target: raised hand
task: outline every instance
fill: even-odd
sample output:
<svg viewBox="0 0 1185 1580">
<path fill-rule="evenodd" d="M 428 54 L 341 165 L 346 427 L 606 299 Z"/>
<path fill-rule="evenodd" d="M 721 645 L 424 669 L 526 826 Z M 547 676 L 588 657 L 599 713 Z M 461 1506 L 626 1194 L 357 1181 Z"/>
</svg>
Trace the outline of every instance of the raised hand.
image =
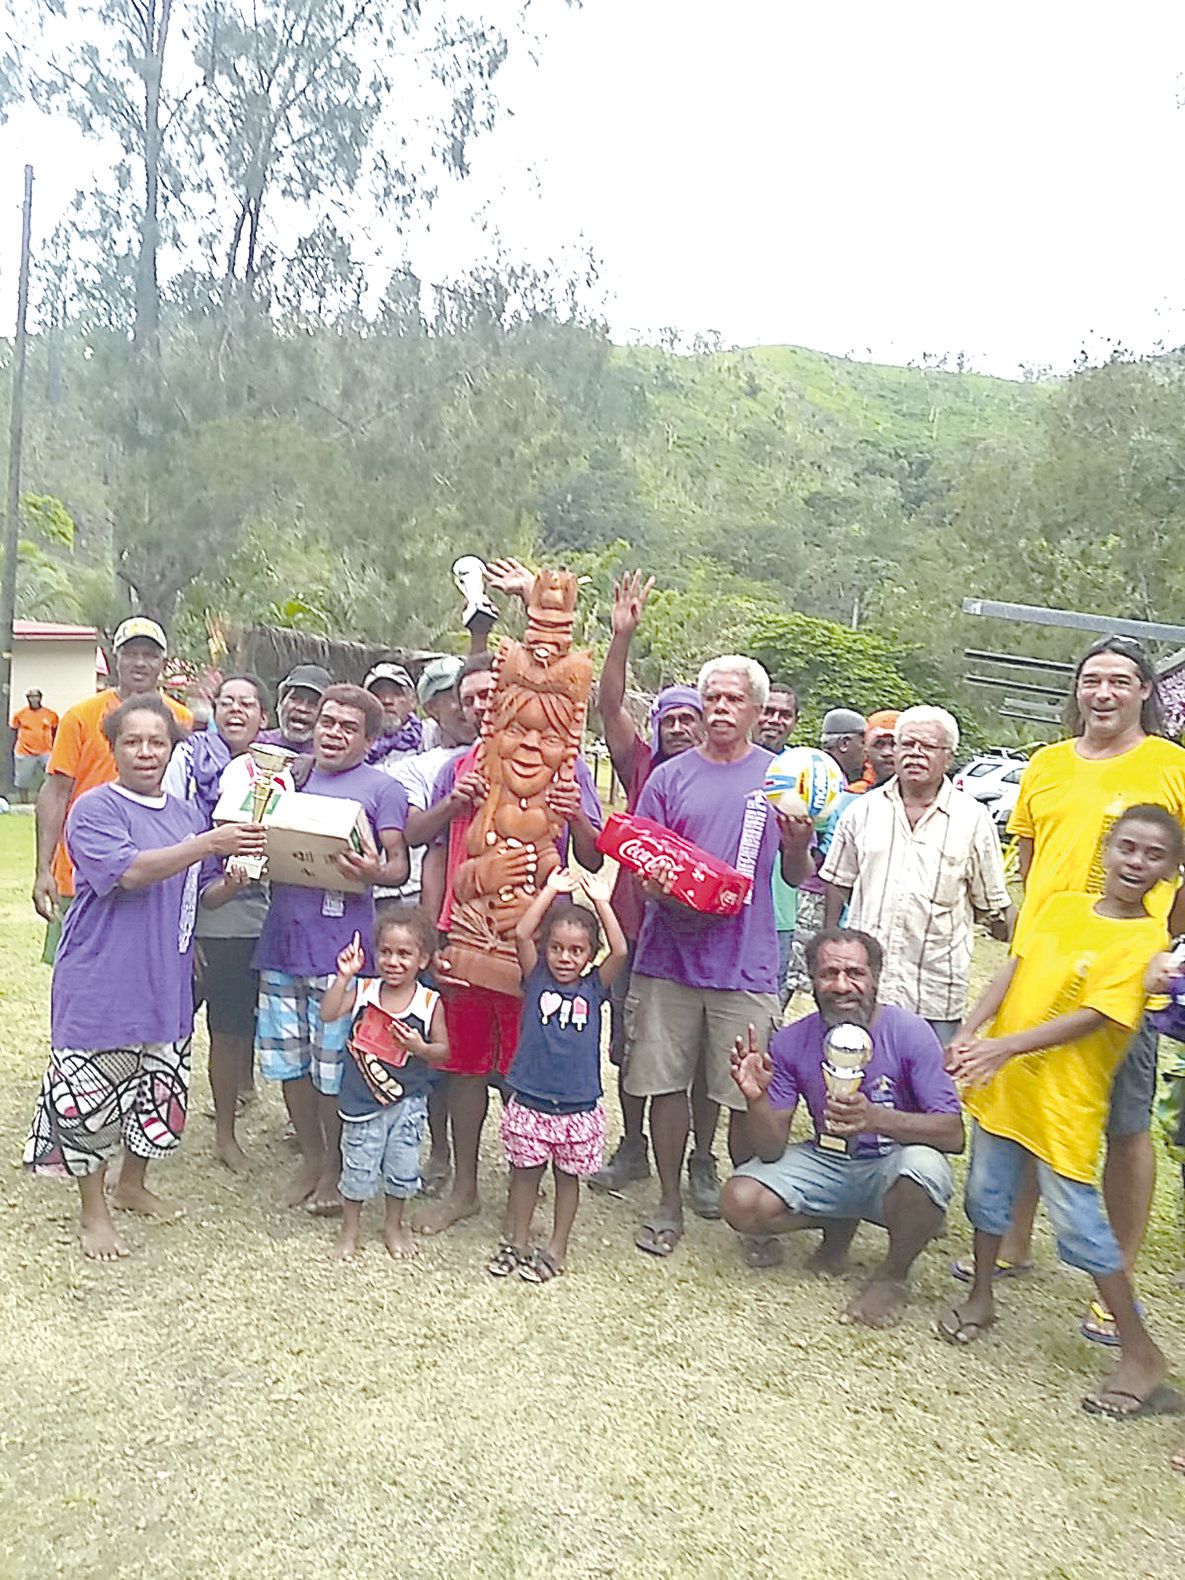
<svg viewBox="0 0 1185 1580">
<path fill-rule="evenodd" d="M 605 904 L 609 903 L 611 891 L 609 884 L 598 876 L 581 872 L 579 876 L 579 886 L 592 905 Z"/>
<path fill-rule="evenodd" d="M 360 935 L 356 930 L 350 943 L 346 945 L 338 955 L 336 963 L 339 975 L 350 981 L 360 973 L 364 965 L 364 953 L 361 943 Z"/>
<path fill-rule="evenodd" d="M 769 1056 L 760 1049 L 754 1024 L 750 1023 L 746 1039 L 738 1036 L 730 1056 L 730 1067 L 733 1080 L 748 1104 L 759 1101 L 768 1091 L 773 1075 L 773 1067 Z"/>
<path fill-rule="evenodd" d="M 520 599 L 526 605 L 535 579 L 534 573 L 514 557 L 503 557 L 486 564 L 485 580 L 489 587 Z"/>
<path fill-rule="evenodd" d="M 611 626 L 613 633 L 632 637 L 640 625 L 645 605 L 656 581 L 653 576 L 644 580 L 641 571 L 624 574 L 620 580 L 614 582 Z"/>
<path fill-rule="evenodd" d="M 545 887 L 559 894 L 574 894 L 582 884 L 581 877 L 570 869 L 557 867 L 548 876 Z"/>
</svg>

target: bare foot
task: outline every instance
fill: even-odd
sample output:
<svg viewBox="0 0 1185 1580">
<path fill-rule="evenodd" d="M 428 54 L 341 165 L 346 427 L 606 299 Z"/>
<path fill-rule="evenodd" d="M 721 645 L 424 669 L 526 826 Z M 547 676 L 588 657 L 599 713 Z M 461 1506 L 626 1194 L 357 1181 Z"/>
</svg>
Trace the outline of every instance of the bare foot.
<svg viewBox="0 0 1185 1580">
<path fill-rule="evenodd" d="M 451 1160 L 447 1157 L 437 1158 L 430 1155 L 423 1171 L 421 1193 L 424 1197 L 435 1198 L 440 1196 L 447 1187 L 452 1175 Z"/>
<path fill-rule="evenodd" d="M 310 1199 L 306 1201 L 306 1210 L 314 1215 L 323 1217 L 334 1216 L 341 1213 L 343 1202 L 338 1187 L 338 1174 L 330 1176 L 322 1176 L 318 1179 Z"/>
<path fill-rule="evenodd" d="M 857 1323 L 879 1329 L 893 1326 L 899 1319 L 907 1297 L 907 1287 L 904 1282 L 874 1278 L 849 1304 L 838 1320 L 845 1323 Z"/>
<path fill-rule="evenodd" d="M 312 1196 L 320 1177 L 320 1164 L 305 1162 L 297 1171 L 282 1194 L 281 1201 L 285 1207 L 294 1208 L 303 1204 Z"/>
<path fill-rule="evenodd" d="M 225 1141 L 216 1141 L 214 1151 L 218 1160 L 231 1171 L 237 1174 L 247 1173 L 249 1166 L 249 1158 L 235 1139 L 231 1138 Z"/>
<path fill-rule="evenodd" d="M 330 1249 L 329 1254 L 332 1259 L 343 1262 L 349 1261 L 355 1258 L 358 1250 L 358 1236 L 357 1229 L 350 1229 L 343 1225 L 333 1245 Z"/>
<path fill-rule="evenodd" d="M 741 1240 L 741 1252 L 746 1265 L 755 1269 L 766 1269 L 781 1265 L 784 1260 L 784 1247 L 777 1237 L 770 1235 L 744 1235 Z"/>
<path fill-rule="evenodd" d="M 825 1240 L 809 1255 L 804 1264 L 806 1270 L 817 1276 L 826 1277 L 840 1276 L 848 1267 L 848 1254 L 847 1247 L 829 1247 Z"/>
<path fill-rule="evenodd" d="M 1185 1444 L 1170 1457 L 1170 1465 L 1173 1470 L 1181 1473 L 1185 1473 Z"/>
<path fill-rule="evenodd" d="M 79 1236 L 83 1252 L 88 1258 L 101 1261 L 114 1261 L 129 1256 L 129 1249 L 106 1214 L 101 1217 L 84 1218 L 80 1221 Z"/>
<path fill-rule="evenodd" d="M 477 1215 L 480 1209 L 478 1198 L 460 1199 L 455 1194 L 451 1194 L 419 1215 L 414 1223 L 414 1231 L 419 1234 L 432 1235 L 445 1232 L 456 1223 Z"/>
<path fill-rule="evenodd" d="M 175 1200 L 157 1195 L 142 1185 L 127 1184 L 121 1180 L 111 1192 L 111 1199 L 114 1206 L 122 1210 L 167 1220 L 180 1218 L 184 1213 L 184 1207 Z"/>
<path fill-rule="evenodd" d="M 384 1243 L 389 1254 L 394 1258 L 399 1260 L 412 1258 L 419 1254 L 419 1248 L 409 1226 L 402 1224 L 400 1225 L 387 1225 L 384 1229 Z"/>
</svg>

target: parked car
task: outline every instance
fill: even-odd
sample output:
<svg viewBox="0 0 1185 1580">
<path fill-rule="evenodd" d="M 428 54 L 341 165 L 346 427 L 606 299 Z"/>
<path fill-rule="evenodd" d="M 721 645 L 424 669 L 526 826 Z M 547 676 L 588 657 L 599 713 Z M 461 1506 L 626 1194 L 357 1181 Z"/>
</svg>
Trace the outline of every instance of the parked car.
<svg viewBox="0 0 1185 1580">
<path fill-rule="evenodd" d="M 1010 809 L 1015 803 L 1020 783 L 1026 764 L 1023 760 L 978 758 L 954 778 L 955 786 L 992 808 L 1003 799 L 1007 800 Z"/>
</svg>

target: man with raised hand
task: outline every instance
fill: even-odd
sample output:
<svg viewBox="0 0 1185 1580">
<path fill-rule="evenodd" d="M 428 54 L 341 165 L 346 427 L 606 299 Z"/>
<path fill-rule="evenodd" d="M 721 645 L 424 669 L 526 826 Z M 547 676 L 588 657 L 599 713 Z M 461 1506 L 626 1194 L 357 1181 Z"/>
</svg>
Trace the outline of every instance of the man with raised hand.
<svg viewBox="0 0 1185 1580">
<path fill-rule="evenodd" d="M 702 702 L 697 690 L 688 686 L 670 686 L 656 694 L 649 713 L 650 739 L 640 734 L 625 704 L 629 651 L 655 580 L 636 572 L 615 583 L 613 591 L 612 634 L 598 688 L 598 707 L 612 766 L 625 791 L 627 812 L 634 812 L 647 779 L 656 767 L 699 744 L 703 738 Z M 624 1008 L 645 898 L 638 878 L 622 866 L 618 873 L 610 901 L 630 947 L 626 968 L 614 981 L 610 995 L 611 1023 L 610 1060 L 618 1070 L 618 1089 L 624 1128 L 622 1139 L 609 1162 L 589 1182 L 592 1189 L 617 1190 L 625 1183 L 650 1177 L 649 1151 L 645 1131 L 645 1099 L 631 1096 L 625 1089 L 621 1069 L 625 1046 Z M 693 1207 L 705 1216 L 719 1215 L 719 1187 L 712 1148 L 718 1108 L 707 1101 L 701 1066 L 697 1071 L 690 1097 L 696 1145 L 687 1165 Z"/>
<path fill-rule="evenodd" d="M 741 1164 L 723 1190 L 722 1207 L 727 1222 L 742 1234 L 761 1237 L 814 1228 L 822 1229 L 822 1241 L 808 1264 L 816 1273 L 841 1273 L 852 1238 L 862 1220 L 888 1230 L 888 1251 L 868 1283 L 846 1308 L 842 1320 L 883 1328 L 897 1321 L 906 1298 L 910 1271 L 921 1250 L 940 1232 L 954 1185 L 947 1154 L 962 1152 L 964 1135 L 958 1095 L 945 1069 L 938 1040 L 918 1015 L 876 1002 L 883 957 L 878 941 L 862 931 L 836 928 L 818 932 L 807 949 L 817 1011 L 776 1032 L 765 1055 L 752 1026 L 735 1044 L 731 1074 L 746 1104 L 752 1159 Z M 859 1090 L 847 1096 L 828 1092 L 823 1069 L 827 1032 L 842 1025 L 864 1028 L 872 1041 Z M 789 1144 L 790 1126 L 801 1098 L 816 1129 L 813 1140 Z"/>
<path fill-rule="evenodd" d="M 62 918 L 74 895 L 74 871 L 62 837 L 68 811 L 81 794 L 95 786 L 116 780 L 115 760 L 102 727 L 106 717 L 130 697 L 158 693 L 167 649 L 166 633 L 156 621 L 135 615 L 119 624 L 113 639 L 115 685 L 88 697 L 65 711 L 55 735 L 45 779 L 36 806 L 37 866 L 32 894 L 35 910 L 49 923 L 43 961 L 52 965 Z M 165 694 L 163 700 L 185 731 L 193 727 L 193 713 Z"/>
<path fill-rule="evenodd" d="M 791 819 L 775 812 L 761 790 L 772 756 L 750 739 L 770 690 L 767 672 L 752 659 L 732 654 L 711 660 L 700 671 L 698 688 L 704 707 L 704 742 L 656 768 L 638 800 L 638 811 L 752 878 L 752 888 L 738 916 L 726 917 L 697 912 L 650 886 L 625 1013 L 628 1042 L 624 1084 L 629 1095 L 650 1099 L 651 1135 L 660 1184 L 660 1201 L 634 1237 L 639 1250 L 665 1258 L 683 1235 L 681 1173 L 689 1126 L 688 1093 L 701 1059 L 709 1101 L 730 1109 L 729 1146 L 733 1159 L 748 1155 L 741 1128 L 745 1105 L 730 1075 L 729 1055 L 736 1038 L 754 1024 L 763 1050 L 778 1017 L 777 982 L 778 956 L 770 877 L 779 858 L 786 881 L 794 886 L 811 870 L 809 819 Z"/>
<path fill-rule="evenodd" d="M 896 726 L 897 775 L 883 788 L 854 800 L 838 821 L 820 875 L 826 885 L 825 926 L 834 927 L 847 905 L 847 925 L 873 934 L 885 950 L 886 967 L 880 983 L 881 1000 L 923 1016 L 945 1047 L 957 1029 L 966 1008 L 975 919 L 986 920 L 997 939 L 1009 938 L 1013 915 L 995 826 L 983 804 L 953 786 L 947 776 L 958 742 L 958 724 L 945 709 L 922 706 L 902 711 Z"/>
</svg>

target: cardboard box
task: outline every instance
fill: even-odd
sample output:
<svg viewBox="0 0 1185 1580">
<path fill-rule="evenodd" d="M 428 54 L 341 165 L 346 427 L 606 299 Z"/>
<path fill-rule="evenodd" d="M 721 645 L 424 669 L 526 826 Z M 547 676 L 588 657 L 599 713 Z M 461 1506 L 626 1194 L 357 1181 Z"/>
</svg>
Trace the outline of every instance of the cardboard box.
<svg viewBox="0 0 1185 1580">
<path fill-rule="evenodd" d="M 654 821 L 631 814 L 612 813 L 597 840 L 597 847 L 641 878 L 669 883 L 669 894 L 700 913 L 730 917 L 739 914 L 751 890 L 752 879 L 741 874 L 726 863 Z"/>
<path fill-rule="evenodd" d="M 359 854 L 376 849 L 368 818 L 361 804 L 354 799 L 319 796 L 286 790 L 273 794 L 262 820 L 267 833 L 267 880 L 346 893 L 365 893 L 368 886 L 345 877 L 332 858 L 351 849 Z M 217 823 L 249 821 L 251 794 L 249 786 L 245 794 L 223 791 L 212 818 Z"/>
</svg>

